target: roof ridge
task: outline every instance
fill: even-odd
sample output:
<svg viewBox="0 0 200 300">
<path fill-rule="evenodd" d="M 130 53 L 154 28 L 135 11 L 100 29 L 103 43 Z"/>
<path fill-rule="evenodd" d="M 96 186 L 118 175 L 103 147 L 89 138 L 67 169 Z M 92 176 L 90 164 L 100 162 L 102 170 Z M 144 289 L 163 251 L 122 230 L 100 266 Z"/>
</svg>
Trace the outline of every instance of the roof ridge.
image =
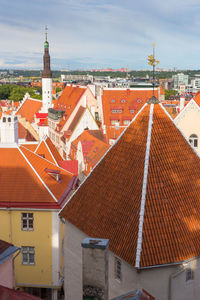
<svg viewBox="0 0 200 300">
<path fill-rule="evenodd" d="M 58 164 L 50 149 L 47 143 L 46 144 L 46 140 L 45 138 L 44 142 L 46 146 L 50 153 L 50 154 L 55 162 L 56 166 L 58 166 Z"/>
<path fill-rule="evenodd" d="M 140 267 L 140 261 L 142 246 L 143 225 L 144 220 L 145 204 L 146 197 L 147 183 L 148 174 L 149 160 L 150 153 L 151 137 L 153 121 L 153 114 L 154 106 L 153 102 L 150 106 L 149 118 L 147 136 L 146 149 L 144 165 L 143 183 L 142 186 L 142 196 L 141 201 L 139 222 L 138 229 L 138 236 L 136 252 L 136 258 L 135 267 L 138 268 Z"/>
<path fill-rule="evenodd" d="M 69 198 L 59 212 L 60 215 L 61 212 L 65 207 L 71 199 L 73 195 L 74 196 L 77 193 L 80 188 L 88 178 L 91 174 L 104 158 L 107 154 L 117 143 L 124 134 L 131 124 L 135 121 L 137 117 L 141 112 L 147 105 L 147 103 L 145 103 L 135 116 L 130 123 L 122 132 L 117 139 L 115 143 L 111 145 L 111 146 L 104 154 L 98 162 L 94 167 L 87 177 L 84 178 L 86 179 L 84 179 L 76 190 Z"/>
<path fill-rule="evenodd" d="M 20 148 L 19 146 L 18 148 L 19 150 L 22 155 L 25 159 L 26 161 L 33 170 L 38 178 L 39 178 L 42 183 L 47 190 L 56 202 L 58 202 L 58 201 L 54 195 L 42 179 L 35 169 L 26 156 Z M 37 155 L 37 154 L 22 146 L 24 149 L 32 153 L 33 154 Z M 38 156 L 40 157 L 39 154 Z"/>
</svg>

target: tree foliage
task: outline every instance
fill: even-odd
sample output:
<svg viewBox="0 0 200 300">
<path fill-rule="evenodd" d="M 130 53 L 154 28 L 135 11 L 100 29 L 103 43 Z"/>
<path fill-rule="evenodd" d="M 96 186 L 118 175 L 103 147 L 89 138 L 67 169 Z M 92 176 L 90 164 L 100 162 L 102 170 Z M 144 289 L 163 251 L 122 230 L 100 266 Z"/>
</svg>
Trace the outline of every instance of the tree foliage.
<svg viewBox="0 0 200 300">
<path fill-rule="evenodd" d="M 174 96 L 177 95 L 178 92 L 175 90 L 167 90 L 166 88 L 165 93 L 165 100 L 168 100 L 170 96 Z"/>
<path fill-rule="evenodd" d="M 30 97 L 38 99 L 42 99 L 42 95 L 41 95 L 40 91 L 35 88 L 30 87 L 26 87 L 15 85 L 4 85 L 0 86 L 0 99 L 4 100 L 7 99 L 15 101 L 21 101 L 26 93 L 28 92 L 30 95 Z M 35 92 L 37 91 L 37 95 Z M 39 91 L 40 94 L 38 94 Z"/>
</svg>

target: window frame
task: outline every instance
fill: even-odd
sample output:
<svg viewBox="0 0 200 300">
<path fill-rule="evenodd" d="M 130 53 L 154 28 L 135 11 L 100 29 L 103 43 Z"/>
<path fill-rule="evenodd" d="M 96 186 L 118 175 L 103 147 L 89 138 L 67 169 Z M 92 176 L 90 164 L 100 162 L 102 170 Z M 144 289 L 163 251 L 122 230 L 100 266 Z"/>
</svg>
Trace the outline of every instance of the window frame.
<svg viewBox="0 0 200 300">
<path fill-rule="evenodd" d="M 194 148 L 198 148 L 198 136 L 195 134 L 191 134 L 189 137 L 189 142 Z"/>
<path fill-rule="evenodd" d="M 35 247 L 33 246 L 23 246 L 21 247 L 22 261 L 22 265 L 35 265 Z M 30 257 L 31 253 L 33 256 L 33 261 L 32 263 Z M 24 260 L 24 255 L 26 254 L 27 256 L 27 261 Z M 26 248 L 28 249 L 25 249 Z"/>
<path fill-rule="evenodd" d="M 186 282 L 193 280 L 194 280 L 194 272 L 192 268 L 191 267 L 187 267 L 189 268 L 186 268 Z"/>
<path fill-rule="evenodd" d="M 121 259 L 120 259 L 117 257 L 115 257 L 114 266 L 114 276 L 116 280 L 121 282 L 122 280 L 122 263 Z"/>
<path fill-rule="evenodd" d="M 34 231 L 34 213 L 32 213 L 22 212 L 21 215 L 21 230 L 24 231 Z M 27 226 L 24 226 L 23 221 L 26 221 L 27 222 Z M 32 226 L 31 228 L 30 221 L 32 221 Z M 22 216 L 26 214 L 28 216 Z M 32 216 L 32 217 L 30 216 L 31 214 Z"/>
</svg>

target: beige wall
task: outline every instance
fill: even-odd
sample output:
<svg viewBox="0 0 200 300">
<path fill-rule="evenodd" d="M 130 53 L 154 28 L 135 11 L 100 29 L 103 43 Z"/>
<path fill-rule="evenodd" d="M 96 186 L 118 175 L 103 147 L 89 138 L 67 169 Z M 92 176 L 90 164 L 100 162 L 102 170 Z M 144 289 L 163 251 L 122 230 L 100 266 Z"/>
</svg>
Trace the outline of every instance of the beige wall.
<svg viewBox="0 0 200 300">
<path fill-rule="evenodd" d="M 178 115 L 174 121 L 176 125 L 182 132 L 185 136 L 188 141 L 191 134 L 196 134 L 198 137 L 199 138 L 198 142 L 198 146 L 199 147 L 195 148 L 200 155 L 200 109 L 196 103 L 195 104 L 194 100 L 191 100 L 190 102 L 180 114 L 181 115 Z"/>
<path fill-rule="evenodd" d="M 65 299 L 68 300 L 81 300 L 83 299 L 82 292 L 82 249 L 81 244 L 84 239 L 87 236 L 82 232 L 80 231 L 74 226 L 68 222 L 66 222 L 66 228 L 65 233 L 66 231 L 65 240 L 65 256 L 64 279 L 64 283 Z"/>
</svg>

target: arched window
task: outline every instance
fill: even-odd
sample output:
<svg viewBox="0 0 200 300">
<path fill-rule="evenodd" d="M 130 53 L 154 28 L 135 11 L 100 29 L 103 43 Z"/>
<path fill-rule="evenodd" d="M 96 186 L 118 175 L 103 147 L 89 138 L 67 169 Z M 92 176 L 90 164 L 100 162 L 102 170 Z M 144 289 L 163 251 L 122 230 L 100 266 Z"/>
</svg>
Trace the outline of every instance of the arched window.
<svg viewBox="0 0 200 300">
<path fill-rule="evenodd" d="M 11 118 L 9 116 L 8 121 L 9 122 L 11 122 Z"/>
<path fill-rule="evenodd" d="M 6 122 L 6 117 L 3 117 L 3 122 Z"/>
<path fill-rule="evenodd" d="M 190 134 L 189 141 L 193 147 L 196 147 L 194 148 L 198 147 L 198 136 L 196 134 L 192 134 L 191 136 Z"/>
</svg>

